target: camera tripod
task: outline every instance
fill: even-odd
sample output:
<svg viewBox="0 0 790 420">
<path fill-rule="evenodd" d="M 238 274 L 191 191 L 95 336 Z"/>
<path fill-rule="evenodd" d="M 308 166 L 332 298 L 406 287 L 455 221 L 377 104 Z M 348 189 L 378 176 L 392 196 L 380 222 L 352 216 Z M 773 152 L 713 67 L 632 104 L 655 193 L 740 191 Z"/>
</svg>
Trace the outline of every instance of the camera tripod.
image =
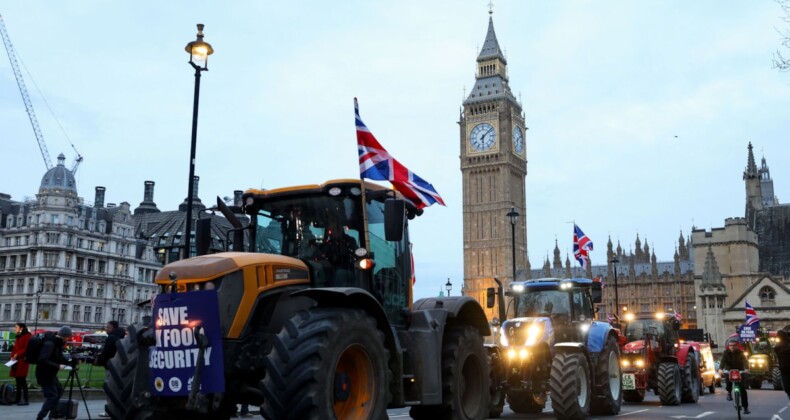
<svg viewBox="0 0 790 420">
<path fill-rule="evenodd" d="M 78 373 L 78 363 L 75 364 L 70 364 L 71 369 L 58 397 L 58 403 L 53 411 L 57 413 L 59 419 L 61 414 L 65 418 L 69 418 L 68 407 L 69 409 L 68 402 L 72 401 L 73 390 L 75 382 L 75 380 L 89 420 L 92 420 L 80 379 Z M 66 408 L 66 412 L 62 413 L 60 411 L 61 406 L 60 401 L 66 390 L 67 386 L 69 390 Z"/>
</svg>

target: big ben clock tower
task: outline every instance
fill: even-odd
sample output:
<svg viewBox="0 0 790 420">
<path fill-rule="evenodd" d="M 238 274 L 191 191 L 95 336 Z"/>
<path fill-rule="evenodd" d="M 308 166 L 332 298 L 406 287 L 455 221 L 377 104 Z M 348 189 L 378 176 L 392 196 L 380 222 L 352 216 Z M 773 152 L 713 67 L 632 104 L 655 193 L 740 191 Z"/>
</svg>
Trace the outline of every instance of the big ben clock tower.
<svg viewBox="0 0 790 420">
<path fill-rule="evenodd" d="M 512 93 L 509 84 L 506 61 L 496 37 L 491 15 L 485 41 L 477 59 L 476 81 L 473 88 L 463 103 L 463 110 L 460 121 L 460 164 L 463 180 L 464 289 L 466 295 L 476 298 L 481 303 L 485 301 L 486 288 L 495 287 L 494 276 L 507 285 L 513 280 L 513 267 L 524 268 L 526 260 L 526 207 L 525 180 L 527 172 L 526 147 L 526 128 L 521 106 Z M 519 215 L 514 228 L 508 215 L 513 207 Z M 515 265 L 511 250 L 515 242 Z M 492 310 L 488 310 L 489 319 L 496 315 Z"/>
</svg>

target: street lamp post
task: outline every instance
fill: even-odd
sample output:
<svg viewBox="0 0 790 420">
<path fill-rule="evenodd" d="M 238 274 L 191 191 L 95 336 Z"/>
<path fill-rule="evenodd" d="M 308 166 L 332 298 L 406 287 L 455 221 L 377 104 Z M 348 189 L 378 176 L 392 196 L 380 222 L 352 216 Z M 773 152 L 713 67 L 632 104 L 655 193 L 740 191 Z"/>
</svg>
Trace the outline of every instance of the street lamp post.
<svg viewBox="0 0 790 420">
<path fill-rule="evenodd" d="M 618 289 L 617 272 L 617 268 L 616 264 L 620 263 L 617 257 L 613 257 L 611 261 L 610 261 L 612 264 L 614 268 L 614 280 L 615 302 L 615 314 L 619 320 L 619 308 Z"/>
<path fill-rule="evenodd" d="M 201 71 L 208 71 L 207 64 L 208 56 L 213 53 L 213 49 L 210 44 L 203 41 L 203 24 L 197 24 L 198 31 L 196 40 L 188 43 L 184 49 L 190 54 L 189 64 L 195 69 L 195 78 L 191 143 L 190 154 L 188 188 L 186 216 L 186 221 L 183 258 L 189 258 L 191 253 L 192 210 L 193 204 L 194 174 L 196 147 L 196 141 L 200 85 Z"/>
<path fill-rule="evenodd" d="M 516 265 L 515 242 L 515 229 L 517 221 L 519 214 L 513 206 L 510 211 L 505 215 L 510 218 L 511 228 L 511 237 L 512 259 L 512 280 L 515 281 L 516 279 Z"/>
<path fill-rule="evenodd" d="M 449 297 L 452 289 L 452 282 L 451 284 L 449 277 L 446 284 L 445 283 L 445 288 L 447 292 L 447 296 Z"/>
<path fill-rule="evenodd" d="M 38 290 L 36 292 L 36 311 L 34 331 L 36 331 L 40 312 L 40 299 L 41 295 L 43 292 L 43 286 L 40 285 Z"/>
</svg>

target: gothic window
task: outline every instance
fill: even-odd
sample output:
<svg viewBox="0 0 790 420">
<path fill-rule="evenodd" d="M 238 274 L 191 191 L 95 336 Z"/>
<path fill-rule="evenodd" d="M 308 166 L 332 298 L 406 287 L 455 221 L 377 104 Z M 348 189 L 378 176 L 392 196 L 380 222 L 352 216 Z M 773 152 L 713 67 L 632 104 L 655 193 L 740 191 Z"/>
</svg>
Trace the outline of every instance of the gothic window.
<svg viewBox="0 0 790 420">
<path fill-rule="evenodd" d="M 775 305 L 775 297 L 776 293 L 775 293 L 774 289 L 768 286 L 766 286 L 760 289 L 759 294 L 760 300 L 762 305 Z"/>
</svg>

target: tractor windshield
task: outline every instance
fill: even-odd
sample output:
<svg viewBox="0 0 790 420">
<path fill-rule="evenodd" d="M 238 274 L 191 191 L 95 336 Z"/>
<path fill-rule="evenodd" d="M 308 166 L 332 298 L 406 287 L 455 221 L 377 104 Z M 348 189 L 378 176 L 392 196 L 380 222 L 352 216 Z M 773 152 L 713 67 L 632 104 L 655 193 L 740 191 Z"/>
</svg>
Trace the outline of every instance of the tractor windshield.
<svg viewBox="0 0 790 420">
<path fill-rule="evenodd" d="M 274 198 L 261 203 L 257 215 L 255 252 L 278 254 L 317 262 L 322 261 L 337 269 L 353 270 L 354 250 L 365 246 L 362 228 L 364 224 L 361 208 L 361 200 L 359 196 L 310 193 L 303 195 L 292 195 Z"/>
<path fill-rule="evenodd" d="M 565 291 L 553 290 L 539 290 L 520 295 L 517 298 L 518 317 L 556 316 L 559 315 L 570 316 L 570 294 Z"/>
<path fill-rule="evenodd" d="M 624 333 L 628 342 L 640 340 L 644 339 L 647 332 L 650 332 L 650 329 L 654 327 L 657 331 L 653 332 L 659 336 L 663 336 L 664 332 L 664 326 L 662 321 L 651 318 L 652 319 L 638 319 L 627 322 Z"/>
</svg>

